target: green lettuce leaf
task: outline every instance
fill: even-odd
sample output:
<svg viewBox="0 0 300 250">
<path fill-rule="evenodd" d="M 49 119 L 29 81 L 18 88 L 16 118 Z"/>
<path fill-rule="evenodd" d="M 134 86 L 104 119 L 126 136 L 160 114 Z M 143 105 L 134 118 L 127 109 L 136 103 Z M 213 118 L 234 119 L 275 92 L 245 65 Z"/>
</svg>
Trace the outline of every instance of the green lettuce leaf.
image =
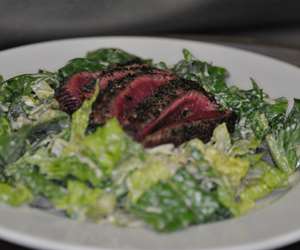
<svg viewBox="0 0 300 250">
<path fill-rule="evenodd" d="M 178 167 L 174 169 L 176 173 L 169 172 L 165 175 L 161 175 L 157 178 L 154 178 L 150 181 L 151 185 L 145 179 L 145 185 L 140 185 L 144 188 L 139 192 L 136 200 L 131 201 L 130 206 L 130 211 L 136 215 L 156 230 L 161 231 L 173 231 L 185 228 L 190 225 L 211 222 L 227 218 L 232 215 L 230 209 L 223 205 L 218 196 L 218 189 L 223 184 L 223 180 L 214 168 L 210 166 L 199 149 L 198 142 L 203 143 L 199 140 L 193 140 L 176 149 L 177 163 Z M 152 171 L 152 175 L 157 177 L 156 172 Z M 142 173 L 143 169 L 140 169 L 138 173 Z M 134 176 L 135 172 L 129 178 Z M 164 166 L 168 166 L 167 162 Z"/>
<path fill-rule="evenodd" d="M 252 172 L 256 172 L 256 176 L 246 183 L 239 195 L 242 200 L 255 201 L 259 199 L 263 198 L 270 194 L 276 189 L 286 187 L 288 183 L 288 174 L 281 170 L 271 165 L 264 161 L 260 160 L 261 161 L 256 162 L 253 167 Z"/>
<path fill-rule="evenodd" d="M 81 160 L 75 155 L 71 156 L 65 156 L 56 158 L 49 154 L 47 150 L 41 149 L 31 156 L 26 158 L 24 161 L 29 164 L 34 165 L 39 167 L 40 173 L 45 175 L 47 179 L 60 181 L 63 183 L 70 179 L 75 179 L 83 182 L 92 184 L 94 186 L 100 186 L 102 178 L 101 172 L 98 171 L 97 167 L 92 168 L 89 162 L 85 162 Z"/>
<path fill-rule="evenodd" d="M 223 123 L 218 126 L 215 129 L 212 137 L 210 143 L 211 144 L 218 150 L 224 152 L 229 152 L 232 146 L 231 137 L 225 123 Z"/>
<path fill-rule="evenodd" d="M 127 184 L 129 192 L 129 198 L 131 202 L 135 202 L 144 192 L 161 180 L 166 180 L 172 176 L 172 172 L 165 166 L 168 164 L 167 159 L 165 160 L 159 157 L 151 157 L 142 163 L 143 167 L 135 171 L 131 174 L 127 180 Z"/>
<path fill-rule="evenodd" d="M 267 135 L 266 139 L 270 152 L 275 163 L 277 167 L 288 174 L 292 174 L 299 166 L 300 152 L 299 147 L 300 149 L 300 100 L 296 99 L 294 101 L 294 105 L 286 120 L 286 122 L 283 127 L 283 128 L 276 132 L 271 134 Z"/>
<path fill-rule="evenodd" d="M 80 58 L 76 58 L 71 60 L 64 66 L 58 70 L 58 78 L 60 82 L 64 82 L 68 78 L 74 74 L 80 72 L 94 72 L 105 69 L 111 65 L 132 63 L 134 62 L 141 63 L 145 61 L 140 58 L 127 52 L 120 49 L 110 48 L 102 48 L 87 53 L 86 57 Z"/>
<path fill-rule="evenodd" d="M 231 213 L 237 216 L 243 214 L 255 205 L 255 202 L 246 200 L 237 199 L 237 192 L 248 173 L 250 166 L 250 162 L 248 159 L 239 157 L 232 154 L 232 146 L 228 137 L 220 134 L 229 132 L 227 132 L 226 126 L 222 125 L 216 128 L 212 142 L 205 145 L 200 140 L 196 139 L 188 142 L 185 146 L 187 152 L 191 154 L 194 159 L 198 159 L 198 164 L 206 166 L 210 169 L 210 177 L 214 177 L 214 184 L 209 184 L 215 186 L 218 201 L 225 207 L 229 209 Z M 224 144 L 224 137 L 226 142 Z"/>
<path fill-rule="evenodd" d="M 1 174 L 7 164 L 15 162 L 18 159 L 25 153 L 28 143 L 26 139 L 28 138 L 29 132 L 29 128 L 27 127 L 23 127 L 25 128 L 19 130 L 18 132 L 12 133 L 6 133 L 1 135 L 0 138 L 0 164 Z"/>
<path fill-rule="evenodd" d="M 8 178 L 9 182 L 21 184 L 30 190 L 35 197 L 41 196 L 45 197 L 51 201 L 60 197 L 64 195 L 65 191 L 64 192 L 64 187 L 53 181 L 48 179 L 45 175 L 41 174 L 38 167 L 27 162 L 27 157 L 31 157 L 29 155 L 25 155 L 16 162 L 8 166 L 5 170 L 6 175 L 9 179 Z"/>
<path fill-rule="evenodd" d="M 15 102 L 21 99 L 25 96 L 32 96 L 33 93 L 35 96 L 44 98 L 49 96 L 53 96 L 54 90 L 58 85 L 56 74 L 47 72 L 48 73 L 27 74 L 16 76 L 5 81 L 1 83 L 0 88 L 1 95 L 0 97 L 0 101 L 3 105 Z"/>
<path fill-rule="evenodd" d="M 113 120 L 108 121 L 105 126 L 99 128 L 92 134 L 87 135 L 80 141 L 75 140 L 70 142 L 64 149 L 61 156 L 65 156 L 76 155 L 82 159 L 87 159 L 101 170 L 102 175 L 107 176 L 111 176 L 113 169 L 117 167 L 120 162 L 128 157 L 132 153 L 137 152 L 141 150 L 141 146 L 134 142 L 125 133 L 120 126 L 116 119 L 111 119 Z"/>
<path fill-rule="evenodd" d="M 75 58 L 71 60 L 67 63 L 67 64 L 58 70 L 58 78 L 60 82 L 64 81 L 68 78 L 76 73 L 81 72 L 95 72 L 99 70 L 103 70 L 107 66 L 97 61 L 86 58 Z"/>
<path fill-rule="evenodd" d="M 40 123 L 33 126 L 24 126 L 20 129 L 16 131 L 10 133 L 6 133 L 0 136 L 0 166 L 4 167 L 4 166 L 14 162 L 20 158 L 26 151 L 32 152 L 32 153 L 40 147 L 48 144 L 51 137 L 59 133 L 63 130 L 67 128 L 69 121 L 67 115 L 61 112 L 57 116 L 51 120 Z"/>
<path fill-rule="evenodd" d="M 49 120 L 63 113 L 57 109 L 59 109 L 58 103 L 54 100 L 54 88 L 59 84 L 55 73 L 43 72 L 42 73 L 21 75 L 12 78 L 2 83 L 0 87 L 1 96 L 0 97 L 0 113 L 3 112 L 7 117 L 10 122 L 10 125 L 13 130 L 17 130 L 26 125 L 30 125 Z"/>
<path fill-rule="evenodd" d="M 244 159 L 237 157 L 233 157 L 211 146 L 205 146 L 199 139 L 197 142 L 197 146 L 204 156 L 204 157 L 208 162 L 211 166 L 213 168 L 222 176 L 224 176 L 233 187 L 238 187 L 245 176 L 248 172 L 250 165 L 248 161 Z"/>
<path fill-rule="evenodd" d="M 191 53 L 191 52 L 186 49 L 183 50 L 184 59 L 175 64 L 173 68 L 173 71 L 180 76 L 190 80 L 196 81 L 203 85 L 204 88 L 214 94 L 227 90 L 227 86 L 225 81 L 228 75 L 228 73 L 226 69 L 222 67 L 215 66 L 206 62 L 196 59 Z"/>
<path fill-rule="evenodd" d="M 82 105 L 72 116 L 71 130 L 71 134 L 70 143 L 78 143 L 85 137 L 87 128 L 88 126 L 90 113 L 91 111 L 92 105 L 97 97 L 99 92 L 99 88 L 97 85 L 94 93 L 92 98 L 88 100 L 85 100 L 85 101 Z"/>
<path fill-rule="evenodd" d="M 29 203 L 32 201 L 33 197 L 31 192 L 25 186 L 21 185 L 14 187 L 8 184 L 4 183 L 0 183 L 0 202 L 8 204 L 12 206 L 18 206 Z"/>
<path fill-rule="evenodd" d="M 87 58 L 91 60 L 108 66 L 114 64 L 125 64 L 135 62 L 140 63 L 144 61 L 140 58 L 134 55 L 120 49 L 114 48 L 102 48 L 87 53 Z"/>
<path fill-rule="evenodd" d="M 92 188 L 86 183 L 70 179 L 65 183 L 61 181 L 65 174 L 63 171 L 67 168 L 73 168 L 73 173 L 81 173 L 80 177 L 86 176 L 88 175 L 84 169 L 79 170 L 74 168 L 79 167 L 77 162 L 66 167 L 71 162 L 68 162 L 60 168 L 56 169 L 58 171 L 53 171 L 53 163 L 50 163 L 47 167 L 47 158 L 43 160 L 45 165 L 41 164 L 41 160 L 37 158 L 37 154 L 33 156 L 27 155 L 15 163 L 10 165 L 6 170 L 6 174 L 10 177 L 10 181 L 12 182 L 21 184 L 33 193 L 35 198 L 44 197 L 48 199 L 56 209 L 62 210 L 66 212 L 69 217 L 80 219 L 89 218 L 94 220 L 98 220 L 107 214 L 113 211 L 115 204 L 115 198 L 113 194 L 107 193 L 98 188 Z M 50 167 L 52 172 L 43 168 Z M 54 159 L 58 161 L 63 159 Z M 40 158 L 44 155 L 40 154 Z M 54 173 L 51 177 L 50 173 Z"/>
<path fill-rule="evenodd" d="M 214 131 L 210 143 L 209 141 L 209 145 L 211 145 L 217 150 L 234 157 L 241 156 L 248 156 L 249 154 L 253 154 L 257 148 L 261 145 L 261 141 L 259 140 L 254 136 L 248 136 L 247 138 L 243 139 L 239 137 L 235 138 L 234 136 L 232 139 L 225 123 L 224 123 L 217 126 Z"/>
<path fill-rule="evenodd" d="M 185 228 L 190 225 L 215 221 L 227 218 L 231 216 L 230 212 L 218 202 L 216 194 L 213 192 L 206 192 L 199 184 L 200 180 L 197 180 L 187 169 L 181 168 L 177 172 L 172 178 L 166 181 L 160 181 L 145 192 L 139 198 L 136 203 L 133 203 L 130 208 L 130 211 L 143 220 L 155 230 L 169 232 Z"/>
<path fill-rule="evenodd" d="M 76 181 L 68 181 L 67 186 L 66 194 L 58 199 L 54 201 L 56 208 L 66 211 L 67 215 L 72 218 L 80 220 L 87 218 L 97 221 L 108 214 L 112 213 L 115 208 L 116 203 L 114 195 L 109 193 L 105 193 L 100 189 L 95 188 L 95 189 L 89 187 L 83 183 Z"/>
<path fill-rule="evenodd" d="M 9 122 L 7 118 L 3 115 L 1 116 L 0 117 L 0 138 L 4 136 L 8 136 L 11 132 L 11 130 Z"/>
</svg>

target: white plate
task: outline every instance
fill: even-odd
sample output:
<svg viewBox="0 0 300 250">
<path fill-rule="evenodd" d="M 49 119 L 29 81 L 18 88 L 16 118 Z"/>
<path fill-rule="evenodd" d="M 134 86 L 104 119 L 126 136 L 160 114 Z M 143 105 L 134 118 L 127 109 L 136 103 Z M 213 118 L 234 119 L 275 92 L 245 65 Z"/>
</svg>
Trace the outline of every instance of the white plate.
<svg viewBox="0 0 300 250">
<path fill-rule="evenodd" d="M 89 223 L 81 223 L 64 218 L 57 217 L 39 210 L 27 208 L 13 208 L 0 206 L 0 237 L 9 241 L 41 249 L 66 250 L 90 250 L 94 249 L 111 250 L 194 250 L 198 249 L 213 250 L 245 250 L 266 249 L 278 247 L 300 239 L 300 185 L 296 185 L 293 189 L 277 201 L 244 217 L 206 225 L 195 226 L 183 231 L 171 234 L 160 234 L 141 228 L 120 228 L 110 225 L 100 225 Z M 40 68 L 51 69 L 56 69 L 63 65 L 68 59 L 83 56 L 87 51 L 102 47 L 118 47 L 144 57 L 153 58 L 157 61 L 162 60 L 172 64 L 182 58 L 181 50 L 188 47 L 196 57 L 227 67 L 231 74 L 230 81 L 237 83 L 242 87 L 249 87 L 249 77 L 256 79 L 264 89 L 274 97 L 281 96 L 292 98 L 300 94 L 300 70 L 294 66 L 263 56 L 235 49 L 203 43 L 182 40 L 138 37 L 107 37 L 103 38 L 94 38 L 63 40 L 32 45 L 0 52 L 0 72 L 6 77 L 22 73 L 35 72 Z"/>
</svg>

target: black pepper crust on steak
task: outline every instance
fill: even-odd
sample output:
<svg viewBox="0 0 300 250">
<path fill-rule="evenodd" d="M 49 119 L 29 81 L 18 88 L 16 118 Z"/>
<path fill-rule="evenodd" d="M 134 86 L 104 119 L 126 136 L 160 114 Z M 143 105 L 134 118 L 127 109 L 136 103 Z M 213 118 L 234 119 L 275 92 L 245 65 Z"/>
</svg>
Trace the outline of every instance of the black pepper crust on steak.
<svg viewBox="0 0 300 250">
<path fill-rule="evenodd" d="M 119 119 L 122 125 L 122 121 L 120 115 L 118 118 L 119 110 L 127 106 L 126 102 L 131 102 L 135 99 L 139 99 L 137 103 L 143 99 L 142 97 L 146 94 L 151 96 L 152 92 L 144 93 L 139 93 L 143 96 L 138 96 L 139 89 L 143 87 L 142 84 L 149 85 L 149 83 L 159 85 L 167 84 L 172 78 L 173 80 L 175 76 L 169 74 L 169 72 L 162 72 L 155 70 L 149 70 L 147 71 L 137 72 L 134 74 L 130 74 L 120 80 L 116 81 L 109 81 L 107 86 L 104 90 L 100 92 L 93 106 L 90 118 L 91 125 L 103 125 L 106 121 L 106 120 L 115 116 Z M 122 95 L 123 90 L 125 92 L 132 92 L 132 95 L 126 95 L 121 102 L 117 99 Z"/>
<path fill-rule="evenodd" d="M 153 147 L 158 145 L 171 143 L 177 146 L 187 141 L 192 139 L 197 138 L 201 139 L 205 143 L 209 141 L 213 133 L 213 130 L 221 123 L 225 122 L 230 132 L 233 132 L 236 120 L 236 116 L 230 111 L 228 111 L 221 116 L 214 118 L 206 119 L 183 123 L 175 124 L 171 126 L 163 128 L 145 137 L 142 143 L 145 147 Z"/>
<path fill-rule="evenodd" d="M 107 86 L 109 81 L 117 81 L 131 74 L 135 74 L 139 72 L 147 72 L 148 70 L 152 70 L 148 65 L 142 64 L 131 64 L 124 66 L 117 66 L 114 68 L 110 68 L 106 70 L 95 72 L 80 72 L 73 75 L 61 83 L 59 88 L 55 92 L 55 97 L 60 104 L 60 109 L 70 114 L 71 114 L 77 110 L 82 104 L 84 100 L 89 98 L 93 95 L 95 88 L 95 84 L 98 80 L 100 90 L 104 90 Z"/>
<path fill-rule="evenodd" d="M 62 110 L 70 114 L 77 110 L 82 104 L 85 99 L 89 99 L 93 95 L 96 82 L 99 86 L 100 91 L 93 105 L 90 117 L 90 123 L 89 128 L 92 129 L 105 124 L 108 118 L 116 117 L 126 132 L 146 147 L 151 147 L 167 143 L 171 143 L 178 145 L 188 140 L 195 138 L 199 138 L 205 142 L 211 138 L 213 131 L 218 124 L 225 122 L 232 132 L 237 118 L 232 111 L 223 109 L 216 103 L 215 99 L 202 88 L 200 83 L 183 79 L 177 76 L 169 70 L 163 70 L 155 68 L 145 64 L 132 64 L 130 65 L 119 65 L 109 69 L 97 72 L 83 72 L 77 73 L 67 79 L 56 91 L 55 96 L 59 103 Z"/>
<path fill-rule="evenodd" d="M 167 84 L 161 86 L 151 95 L 146 98 L 136 106 L 135 112 L 131 112 L 126 115 L 126 120 L 121 123 L 129 130 L 135 130 L 143 124 L 147 123 L 154 119 L 173 102 L 177 99 L 185 95 L 189 91 L 195 90 L 205 94 L 211 101 L 215 103 L 214 98 L 207 93 L 198 83 L 191 81 L 176 78 L 176 79 L 171 81 Z"/>
</svg>

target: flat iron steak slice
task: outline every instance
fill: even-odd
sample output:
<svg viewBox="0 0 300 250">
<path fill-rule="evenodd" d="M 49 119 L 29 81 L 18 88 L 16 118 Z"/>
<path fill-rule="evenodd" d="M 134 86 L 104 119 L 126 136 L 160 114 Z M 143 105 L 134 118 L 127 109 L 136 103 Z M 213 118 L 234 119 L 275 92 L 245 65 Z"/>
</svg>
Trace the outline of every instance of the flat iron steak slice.
<svg viewBox="0 0 300 250">
<path fill-rule="evenodd" d="M 115 99 L 111 111 L 113 116 L 117 117 L 121 124 L 125 127 L 129 122 L 127 118 L 129 114 L 135 114 L 137 106 L 141 103 L 146 99 L 152 96 L 156 91 L 158 89 L 162 87 L 169 86 L 169 83 L 177 77 L 175 75 L 163 74 L 159 73 L 157 74 L 140 76 L 133 80 L 124 91 L 121 92 Z"/>
<path fill-rule="evenodd" d="M 137 140 L 142 140 L 148 135 L 153 133 L 161 128 L 173 125 L 179 123 L 186 123 L 195 121 L 203 119 L 211 119 L 217 118 L 223 116 L 223 112 L 219 111 L 219 106 L 204 93 L 202 92 L 193 90 L 187 92 L 178 98 L 161 112 L 159 116 L 147 124 L 143 127 L 138 129 Z"/>
<path fill-rule="evenodd" d="M 168 84 L 169 81 L 175 78 L 175 76 L 166 71 L 167 72 L 154 69 L 152 72 L 144 73 L 138 73 L 134 75 L 130 75 L 124 78 L 119 81 L 113 81 L 109 82 L 107 88 L 101 92 L 99 94 L 93 106 L 90 118 L 90 123 L 91 127 L 104 124 L 106 120 L 112 117 L 117 117 L 122 125 L 122 116 L 124 108 L 130 109 L 134 109 L 135 106 L 145 98 L 153 94 L 153 91 L 163 84 Z"/>
<path fill-rule="evenodd" d="M 174 101 L 178 98 L 185 94 L 190 90 L 196 90 L 201 92 L 206 93 L 199 83 L 198 83 L 177 78 L 177 79 L 171 81 L 167 84 L 161 86 L 151 95 L 147 97 L 141 102 L 137 105 L 134 112 L 126 107 L 125 106 L 122 119 L 122 123 L 126 128 L 134 130 L 134 128 L 141 127 L 140 124 L 147 123 L 156 118 L 157 118 L 160 113 Z"/>
<path fill-rule="evenodd" d="M 217 127 L 218 124 L 225 122 L 230 132 L 233 132 L 234 126 L 236 120 L 236 116 L 230 111 L 228 111 L 219 116 L 215 118 L 203 119 L 197 121 L 189 122 L 184 122 L 165 127 L 157 131 L 156 132 L 145 137 L 142 142 L 143 145 L 148 148 L 158 146 L 158 145 L 171 143 L 177 146 L 187 141 L 195 138 L 199 138 L 204 142 L 208 142 L 213 134 L 213 130 Z"/>
<path fill-rule="evenodd" d="M 97 77 L 97 73 L 85 72 L 81 72 L 75 74 L 67 80 L 67 82 L 59 87 L 55 92 L 55 97 L 58 102 L 60 106 L 60 109 L 68 113 L 72 113 L 78 109 L 82 104 L 85 99 L 89 98 L 93 94 L 96 81 Z"/>
<path fill-rule="evenodd" d="M 94 92 L 96 80 L 98 82 L 100 90 L 105 89 L 110 81 L 117 81 L 131 74 L 134 74 L 140 71 L 147 72 L 150 67 L 144 64 L 133 64 L 131 65 L 123 66 L 119 66 L 109 69 L 97 72 L 80 72 L 73 75 L 63 82 L 62 82 L 60 87 L 56 90 L 55 97 L 59 103 L 61 110 L 71 114 L 79 108 L 82 104 L 84 100 L 90 98 Z"/>
</svg>

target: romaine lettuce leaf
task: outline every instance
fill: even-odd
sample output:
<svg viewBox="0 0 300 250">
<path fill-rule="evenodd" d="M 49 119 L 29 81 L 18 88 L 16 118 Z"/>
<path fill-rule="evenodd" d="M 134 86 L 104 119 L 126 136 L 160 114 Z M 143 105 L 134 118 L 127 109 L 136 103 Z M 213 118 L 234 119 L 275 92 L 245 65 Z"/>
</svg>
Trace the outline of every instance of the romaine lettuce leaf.
<svg viewBox="0 0 300 250">
<path fill-rule="evenodd" d="M 6 133 L 1 135 L 0 138 L 0 162 L 1 176 L 3 173 L 3 171 L 6 165 L 15 161 L 21 157 L 25 152 L 28 144 L 27 140 L 29 132 L 29 127 L 25 127 L 14 133 Z"/>
<path fill-rule="evenodd" d="M 45 175 L 41 174 L 38 167 L 27 162 L 27 157 L 31 157 L 29 155 L 25 155 L 14 163 L 9 165 L 5 170 L 5 173 L 8 178 L 9 182 L 13 183 L 17 183 L 23 185 L 27 188 L 33 193 L 34 197 L 40 196 L 45 197 L 51 201 L 60 197 L 64 195 L 65 191 L 64 187 L 60 185 L 56 182 L 48 179 Z"/>
<path fill-rule="evenodd" d="M 205 167 L 211 170 L 204 172 L 210 173 L 209 177 L 214 179 L 210 179 L 210 186 L 214 186 L 217 194 L 218 201 L 224 206 L 229 209 L 232 214 L 238 216 L 244 213 L 254 206 L 256 202 L 245 200 L 237 199 L 237 192 L 241 185 L 243 180 L 247 175 L 250 165 L 250 161 L 246 158 L 242 158 L 233 154 L 232 153 L 232 146 L 228 137 L 226 136 L 227 132 L 226 126 L 220 125 L 215 130 L 213 140 L 209 143 L 205 145 L 201 141 L 197 139 L 189 141 L 185 146 L 185 150 L 198 162 L 198 166 L 207 166 Z M 225 132 L 225 136 L 221 134 Z"/>
<path fill-rule="evenodd" d="M 99 91 L 99 87 L 97 85 L 96 88 L 92 98 L 88 100 L 85 100 L 81 107 L 72 115 L 71 132 L 70 144 L 71 143 L 78 143 L 85 137 L 87 128 L 88 126 L 90 113 L 91 111 L 92 105 L 98 95 Z"/>
<path fill-rule="evenodd" d="M 48 72 L 43 72 L 43 73 L 20 75 L 7 80 L 1 84 L 0 89 L 1 94 L 0 99 L 0 113 L 4 113 L 10 121 L 10 125 L 13 130 L 17 130 L 26 125 L 30 125 L 48 120 L 62 113 L 59 109 L 58 103 L 54 100 L 54 88 L 57 86 L 58 82 L 56 74 Z"/>
<path fill-rule="evenodd" d="M 229 154 L 232 156 L 239 156 L 244 157 L 242 156 L 248 157 L 246 156 L 251 156 L 251 154 L 255 153 L 256 149 L 261 145 L 261 141 L 259 140 L 254 136 L 253 136 L 246 139 L 241 139 L 235 140 L 230 149 Z"/>
<path fill-rule="evenodd" d="M 88 218 L 97 221 L 108 214 L 112 213 L 115 208 L 116 203 L 114 195 L 110 193 L 105 193 L 103 190 L 95 188 L 95 189 L 89 187 L 85 184 L 77 181 L 73 181 L 69 180 L 67 184 L 67 189 L 65 195 L 59 198 L 54 200 L 54 203 L 57 208 L 66 211 L 67 215 L 74 219 L 81 220 Z"/>
<path fill-rule="evenodd" d="M 0 202 L 8 204 L 12 206 L 18 206 L 29 203 L 31 202 L 33 198 L 32 194 L 26 187 L 22 185 L 18 185 L 15 187 L 12 186 L 8 184 L 0 182 Z"/>
<path fill-rule="evenodd" d="M 205 159 L 210 165 L 213 168 L 222 176 L 225 177 L 232 187 L 238 187 L 243 179 L 246 175 L 250 166 L 248 161 L 244 159 L 237 157 L 233 157 L 223 151 L 219 150 L 213 146 L 209 145 L 204 145 L 200 140 L 196 139 L 191 142 L 190 143 L 202 153 Z"/>
<path fill-rule="evenodd" d="M 85 166 L 80 166 L 81 163 L 74 158 L 65 159 L 59 158 L 48 158 L 47 154 L 43 151 L 33 155 L 26 155 L 13 164 L 9 165 L 6 170 L 6 174 L 11 182 L 17 183 L 24 186 L 28 190 L 33 193 L 34 198 L 43 197 L 47 198 L 55 208 L 66 212 L 70 217 L 79 219 L 88 218 L 95 220 L 98 220 L 107 214 L 113 211 L 115 204 L 115 197 L 112 193 L 108 193 L 98 188 L 92 188 L 85 180 L 92 181 L 91 174 Z M 83 182 L 76 180 L 66 179 L 66 183 L 64 180 L 66 174 L 72 174 L 82 180 Z M 1 197 L 1 184 L 0 186 L 0 199 Z"/>
<path fill-rule="evenodd" d="M 13 132 L 0 135 L 0 167 L 4 169 L 4 166 L 14 162 L 20 158 L 27 150 L 32 153 L 40 147 L 48 144 L 51 137 L 59 133 L 68 127 L 69 121 L 68 116 L 60 111 L 55 118 L 49 117 L 50 120 L 43 122 L 37 124 L 33 126 L 24 126 L 18 130 Z"/>
<path fill-rule="evenodd" d="M 87 58 L 91 60 L 108 66 L 114 64 L 125 64 L 135 62 L 140 63 L 144 61 L 140 58 L 134 55 L 120 49 L 114 48 L 102 48 L 87 53 Z"/>
<path fill-rule="evenodd" d="M 102 127 L 97 129 L 97 131 L 84 137 L 81 141 L 71 141 L 64 149 L 62 153 L 63 156 L 76 155 L 80 158 L 84 158 L 88 159 L 96 165 L 101 170 L 103 175 L 110 176 L 113 170 L 120 162 L 128 157 L 132 153 L 133 149 L 137 149 L 136 153 L 141 150 L 141 146 L 134 142 L 127 136 L 120 126 L 116 119 L 112 119 L 106 123 L 106 125 Z"/>
<path fill-rule="evenodd" d="M 229 152 L 232 146 L 231 138 L 229 132 L 225 123 L 222 123 L 216 127 L 213 133 L 210 143 L 211 144 L 218 150 L 227 153 L 225 152 Z"/>
<path fill-rule="evenodd" d="M 71 76 L 76 73 L 85 71 L 86 72 L 94 72 L 106 68 L 106 65 L 103 64 L 97 61 L 86 58 L 75 58 L 71 60 L 67 63 L 67 64 L 58 70 L 58 78 L 61 83 Z"/>
<path fill-rule="evenodd" d="M 102 177 L 101 173 L 95 165 L 92 169 L 90 162 L 81 160 L 76 156 L 66 156 L 57 158 L 50 155 L 47 150 L 41 149 L 31 156 L 26 158 L 24 161 L 29 164 L 34 165 L 39 167 L 40 173 L 45 175 L 47 179 L 60 181 L 63 183 L 70 179 L 75 179 L 83 182 L 92 184 L 94 186 L 99 186 L 101 183 Z"/>
<path fill-rule="evenodd" d="M 0 88 L 1 95 L 0 97 L 0 101 L 2 105 L 9 104 L 21 99 L 25 96 L 39 96 L 43 98 L 53 96 L 54 92 L 53 88 L 57 87 L 58 83 L 56 75 L 57 74 L 46 72 L 45 73 L 27 74 L 16 76 L 5 81 L 1 83 Z"/>
<path fill-rule="evenodd" d="M 274 166 L 272 166 L 266 162 L 261 160 L 255 163 L 253 171 L 259 172 L 259 174 L 256 173 L 256 177 L 252 178 L 243 188 L 239 195 L 242 200 L 255 201 L 265 197 L 271 193 L 276 189 L 286 187 L 288 183 L 288 174 L 279 169 Z"/>
<path fill-rule="evenodd" d="M 87 53 L 86 57 L 80 58 L 76 58 L 71 60 L 64 66 L 58 70 L 58 78 L 61 83 L 71 76 L 76 73 L 85 71 L 86 72 L 94 72 L 105 69 L 110 66 L 116 64 L 124 64 L 136 62 L 139 63 L 145 61 L 140 58 L 134 55 L 128 53 L 120 49 L 110 48 L 102 48 Z"/>
<path fill-rule="evenodd" d="M 300 145 L 300 100 L 296 99 L 294 101 L 294 105 L 286 120 L 286 123 L 284 124 L 282 129 L 271 134 L 267 135 L 266 140 L 271 154 L 276 166 L 286 173 L 291 174 L 299 167 L 300 161 L 300 149 L 299 151 Z"/>
<path fill-rule="evenodd" d="M 172 176 L 172 172 L 165 166 L 171 163 L 161 158 L 157 157 L 150 157 L 143 162 L 142 161 L 143 167 L 135 171 L 131 174 L 127 180 L 127 184 L 129 191 L 128 195 L 131 202 L 135 202 L 144 192 L 159 181 L 168 179 Z"/>
<path fill-rule="evenodd" d="M 203 190 L 199 184 L 200 180 L 195 179 L 192 173 L 190 173 L 186 168 L 180 168 L 177 172 L 171 179 L 159 182 L 141 195 L 137 201 L 131 205 L 130 210 L 132 212 L 156 230 L 159 231 L 168 231 L 166 232 L 182 229 L 190 225 L 215 221 L 227 218 L 231 216 L 230 212 L 220 204 L 215 193 L 211 192 L 209 193 Z"/>
<path fill-rule="evenodd" d="M 231 137 L 225 123 L 218 125 L 215 129 L 213 133 L 213 135 L 209 143 L 209 145 L 211 145 L 216 149 L 223 152 L 224 153 L 234 157 L 243 156 L 247 156 L 251 154 L 255 153 L 255 151 L 261 144 L 261 140 L 257 139 L 256 137 L 252 135 L 248 136 L 243 139 L 240 137 Z"/>
<path fill-rule="evenodd" d="M 8 136 L 11 132 L 11 130 L 9 122 L 7 118 L 3 115 L 1 116 L 0 117 L 0 139 L 3 136 Z"/>
<path fill-rule="evenodd" d="M 214 93 L 219 93 L 226 90 L 227 88 L 225 81 L 228 75 L 228 73 L 226 69 L 222 67 L 214 66 L 206 62 L 201 61 L 195 58 L 191 53 L 191 52 L 186 49 L 183 50 L 184 59 L 180 61 L 174 65 L 173 70 L 175 73 L 187 79 L 200 82 L 207 91 Z"/>
<path fill-rule="evenodd" d="M 177 163 L 179 166 L 174 174 L 163 175 L 148 186 L 142 186 L 148 188 L 142 190 L 143 192 L 139 193 L 137 200 L 130 201 L 130 210 L 152 227 L 159 231 L 172 231 L 184 228 L 190 225 L 215 221 L 230 217 L 231 215 L 230 207 L 227 208 L 219 199 L 218 189 L 224 182 L 215 169 L 211 167 L 204 157 L 198 145 L 198 142 L 203 143 L 199 140 L 193 140 L 176 149 Z M 141 174 L 143 169 L 140 170 Z"/>
</svg>

